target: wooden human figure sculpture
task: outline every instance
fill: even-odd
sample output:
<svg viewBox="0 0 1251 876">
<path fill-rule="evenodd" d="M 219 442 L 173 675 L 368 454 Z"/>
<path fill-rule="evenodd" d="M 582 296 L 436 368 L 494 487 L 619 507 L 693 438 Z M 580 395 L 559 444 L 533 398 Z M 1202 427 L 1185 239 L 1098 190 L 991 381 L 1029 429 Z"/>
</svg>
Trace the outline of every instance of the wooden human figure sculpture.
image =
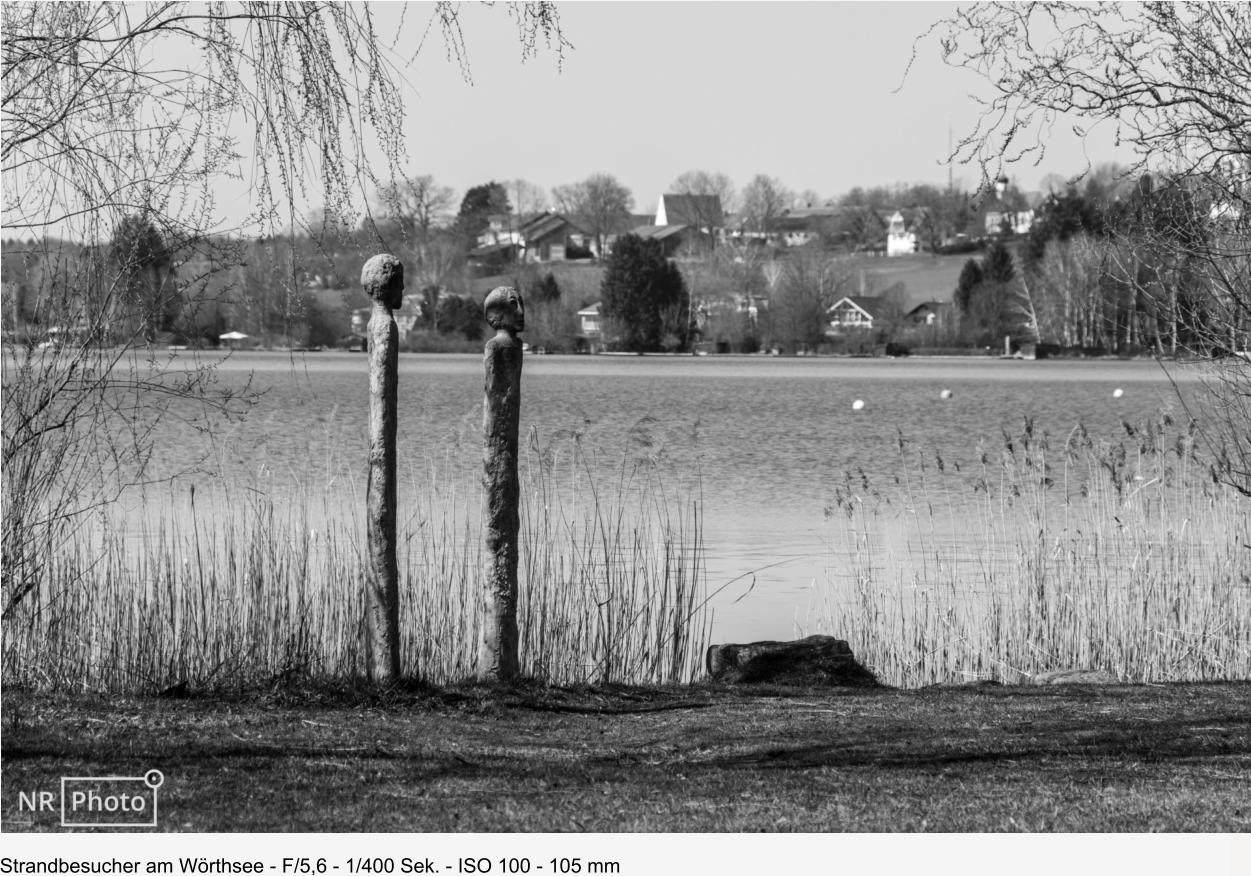
<svg viewBox="0 0 1251 876">
<path fill-rule="evenodd" d="M 519 515 L 518 444 L 522 345 L 517 334 L 524 329 L 524 305 L 516 288 L 496 287 L 483 302 L 487 320 L 496 333 L 485 345 L 484 456 L 484 521 L 487 552 L 482 634 L 479 651 L 479 676 L 485 679 L 508 682 L 519 675 L 517 612 L 518 587 L 517 582 Z"/>
<path fill-rule="evenodd" d="M 397 510 L 396 469 L 398 354 L 398 330 L 392 312 L 402 306 L 404 283 L 402 262 L 391 254 L 380 254 L 369 259 L 362 268 L 361 284 L 373 303 L 368 327 L 370 356 L 369 467 L 367 490 L 367 520 L 366 667 L 369 678 L 377 683 L 390 683 L 400 677 L 398 568 L 396 550 L 396 524 Z"/>
</svg>

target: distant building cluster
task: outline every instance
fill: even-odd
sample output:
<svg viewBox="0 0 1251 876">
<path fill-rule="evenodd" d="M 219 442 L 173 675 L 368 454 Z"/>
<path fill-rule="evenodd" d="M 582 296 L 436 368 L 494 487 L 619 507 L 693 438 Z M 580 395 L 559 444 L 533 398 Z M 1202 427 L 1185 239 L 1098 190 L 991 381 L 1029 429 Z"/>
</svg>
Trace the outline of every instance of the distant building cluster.
<svg viewBox="0 0 1251 876">
<path fill-rule="evenodd" d="M 662 193 L 655 215 L 620 216 L 607 234 L 598 235 L 573 216 L 550 210 L 527 214 L 493 213 L 468 256 L 472 264 L 509 263 L 536 264 L 600 258 L 599 239 L 609 253 L 616 240 L 627 234 L 660 242 L 666 257 L 700 256 L 722 243 L 757 244 L 778 249 L 790 249 L 837 240 L 837 228 L 855 227 L 861 238 L 880 242 L 853 249 L 890 258 L 915 254 L 933 238 L 924 228 L 935 219 L 926 207 L 880 209 L 858 206 L 807 206 L 782 209 L 763 230 L 743 216 L 726 212 L 718 195 Z M 954 321 L 951 302 L 925 301 L 904 312 L 887 296 L 845 296 L 828 308 L 826 334 L 830 337 L 870 331 L 887 320 L 907 326 L 939 328 Z M 987 237 L 1028 234 L 1034 220 L 1034 209 L 1010 209 L 1003 198 L 1007 180 L 1001 180 L 994 196 L 983 206 L 978 227 Z M 604 345 L 604 326 L 599 301 L 577 311 L 580 327 L 579 341 L 592 352 Z M 692 317 L 698 324 L 706 321 L 714 308 L 730 309 L 752 321 L 768 301 L 744 299 L 724 302 L 697 301 Z M 354 315 L 353 332 L 362 332 L 369 313 Z M 404 324 L 397 316 L 402 336 L 412 329 L 415 319 Z M 1043 196 L 1025 194 L 1026 201 L 1035 206 Z M 959 242 L 953 235 L 944 242 Z"/>
<path fill-rule="evenodd" d="M 838 228 L 857 227 L 861 240 L 872 239 L 879 243 L 852 245 L 848 247 L 892 257 L 915 254 L 923 249 L 924 227 L 935 220 L 931 209 L 923 206 L 889 209 L 854 206 L 810 206 L 785 208 L 769 220 L 765 229 L 751 228 L 746 216 L 726 213 L 718 195 L 662 193 L 655 215 L 626 215 L 613 220 L 603 239 L 608 252 L 617 238 L 627 233 L 660 242 L 669 257 L 705 251 L 723 241 L 754 243 L 781 248 L 800 247 L 839 236 Z M 477 239 L 477 246 L 467 254 L 473 263 L 540 263 L 601 258 L 597 235 L 569 215 L 548 210 L 529 214 L 500 213 L 489 216 L 487 226 Z M 1028 235 L 1034 219 L 1035 209 L 1043 198 L 1041 193 L 1024 193 L 1027 209 L 1012 209 L 1004 200 L 1007 179 L 1000 179 L 993 197 L 981 208 L 982 236 Z M 942 243 L 951 244 L 968 237 L 963 233 L 944 237 Z"/>
<path fill-rule="evenodd" d="M 607 253 L 600 253 L 596 235 L 574 218 L 559 212 L 549 210 L 530 214 L 501 213 L 489 215 L 487 226 L 478 238 L 476 247 L 467 254 L 471 261 L 539 263 L 598 258 Z M 706 245 L 726 235 L 727 227 L 719 197 L 714 195 L 663 194 L 656 215 L 629 215 L 613 219 L 604 238 L 608 251 L 618 237 L 627 234 L 660 241 L 667 255 L 672 256 L 691 246 Z"/>
</svg>

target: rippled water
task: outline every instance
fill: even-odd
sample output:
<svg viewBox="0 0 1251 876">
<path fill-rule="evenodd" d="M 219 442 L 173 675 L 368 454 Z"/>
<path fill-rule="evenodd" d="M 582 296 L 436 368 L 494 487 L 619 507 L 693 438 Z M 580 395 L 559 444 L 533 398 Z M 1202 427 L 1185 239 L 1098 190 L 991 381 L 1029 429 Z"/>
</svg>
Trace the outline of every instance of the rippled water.
<svg viewBox="0 0 1251 876">
<path fill-rule="evenodd" d="M 1182 420 L 1176 389 L 1160 366 L 1150 362 L 1036 362 L 985 360 L 875 360 L 708 357 L 532 357 L 524 361 L 521 429 L 542 444 L 577 441 L 610 479 L 627 459 L 658 459 L 666 471 L 698 473 L 704 500 L 709 582 L 714 588 L 738 578 L 717 601 L 718 635 L 730 639 L 789 637 L 808 608 L 809 586 L 830 564 L 826 513 L 840 483 L 892 484 L 902 472 L 899 438 L 932 462 L 940 456 L 957 493 L 976 468 L 982 448 L 997 453 L 1005 430 L 1018 434 L 1029 417 L 1035 430 L 1062 441 L 1080 422 L 1092 436 L 1123 437 L 1122 421 L 1138 422 L 1166 409 Z M 276 495 L 301 487 L 364 481 L 368 402 L 367 358 L 358 354 L 250 354 L 236 354 L 219 365 L 222 384 L 242 386 L 249 377 L 262 398 L 244 421 L 219 431 L 205 460 L 195 434 L 172 422 L 162 434 L 156 467 L 171 474 L 194 462 L 198 472 L 177 477 L 174 488 L 221 479 Z M 399 390 L 401 475 L 436 464 L 473 490 L 481 464 L 482 363 L 479 356 L 401 356 Z M 1173 369 L 1184 391 L 1194 377 Z"/>
</svg>

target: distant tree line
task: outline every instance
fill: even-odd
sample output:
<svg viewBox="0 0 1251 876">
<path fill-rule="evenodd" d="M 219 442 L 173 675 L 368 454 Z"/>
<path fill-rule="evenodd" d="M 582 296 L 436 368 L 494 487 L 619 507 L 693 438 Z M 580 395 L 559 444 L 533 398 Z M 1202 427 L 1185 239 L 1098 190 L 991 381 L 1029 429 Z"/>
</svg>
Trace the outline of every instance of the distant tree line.
<svg viewBox="0 0 1251 876">
<path fill-rule="evenodd" d="M 1200 256 L 1224 235 L 1238 233 L 1239 218 L 1221 216 L 1221 200 L 1203 178 L 1186 175 L 1156 177 L 1122 171 L 1110 186 L 1093 177 L 1083 188 L 1073 185 L 1052 194 L 1036 211 L 1031 231 L 1014 245 L 996 240 L 982 259 L 967 261 L 952 299 L 960 312 L 963 340 L 974 345 L 993 345 L 1009 335 L 1014 341 L 1036 342 L 1093 353 L 1212 354 L 1239 342 L 1213 329 L 1229 323 Z"/>
<path fill-rule="evenodd" d="M 576 349 L 580 330 L 576 311 L 599 299 L 601 290 L 581 288 L 577 299 L 562 297 L 560 284 L 545 267 L 472 258 L 493 217 L 505 217 L 506 234 L 540 211 L 558 209 L 591 235 L 599 252 L 633 225 L 634 196 L 610 174 L 599 173 L 549 192 L 525 180 L 490 181 L 471 188 L 457 202 L 454 191 L 429 175 L 399 177 L 379 188 L 363 219 L 329 206 L 310 214 L 286 232 L 248 239 L 180 235 L 176 228 L 142 212 L 122 216 L 105 247 L 51 239 L 5 242 L 4 328 L 11 335 L 41 341 L 65 322 L 64 296 L 48 281 L 62 275 L 68 295 L 108 297 L 107 330 L 95 332 L 101 342 L 215 345 L 226 332 L 246 333 L 250 343 L 270 347 L 327 347 L 354 343 L 350 313 L 369 304 L 357 287 L 360 265 L 380 248 L 391 251 L 404 261 L 416 335 L 476 342 L 484 335 L 479 277 L 487 272 L 536 291 L 543 312 L 532 314 L 532 334 L 548 349 Z M 727 209 L 742 211 L 743 227 L 768 231 L 784 211 L 817 198 L 811 191 L 797 196 L 773 178 L 758 174 L 739 194 L 725 174 L 688 170 L 670 186 L 677 193 L 716 194 Z M 856 189 L 842 200 L 850 207 L 842 220 L 821 226 L 820 248 L 856 247 L 885 232 L 856 212 L 923 197 L 938 205 L 942 194 L 926 186 Z M 692 321 L 689 300 L 682 313 L 638 313 L 625 333 L 633 345 L 685 348 L 699 334 L 677 324 Z M 762 255 L 753 251 L 748 267 L 724 271 L 720 262 L 704 275 L 724 275 L 721 292 L 738 285 L 749 298 Z M 759 313 L 742 330 L 749 336 L 759 335 Z M 780 294 L 794 300 L 799 286 L 792 280 Z M 792 324 L 793 301 L 778 302 Z M 94 265 L 85 284 L 82 271 L 89 261 Z M 77 265 L 73 282 L 68 281 L 70 263 Z M 744 337 L 738 348 L 755 345 Z"/>
<path fill-rule="evenodd" d="M 975 227 L 980 215 L 975 195 L 920 185 L 852 189 L 816 221 L 817 236 L 802 247 L 762 247 L 747 239 L 669 261 L 655 243 L 616 232 L 616 246 L 585 279 L 571 280 L 568 267 L 505 261 L 488 265 L 494 279 L 520 287 L 531 308 L 527 341 L 549 351 L 572 351 L 586 346 L 576 311 L 602 299 L 610 345 L 639 350 L 686 350 L 699 343 L 716 350 L 791 352 L 848 349 L 830 337 L 829 309 L 845 295 L 865 295 L 879 300 L 872 336 L 858 338 L 859 347 L 955 346 L 997 349 L 1006 338 L 1092 352 L 1152 351 L 1167 354 L 1214 344 L 1203 320 L 1210 290 L 1191 257 L 1213 233 L 1214 200 L 1189 178 L 1130 178 L 1123 168 L 1104 166 L 1071 185 L 1055 177 L 1027 235 L 1016 237 L 1008 227 L 977 243 L 983 254 L 968 260 L 952 293 L 955 318 L 923 331 L 905 321 L 907 288 L 882 288 L 871 272 L 853 269 L 847 254 L 874 246 L 882 212 L 899 203 L 919 204 L 913 229 L 930 250 L 942 251 L 956 228 Z M 101 341 L 215 345 L 225 332 L 241 332 L 262 347 L 336 347 L 361 343 L 350 314 L 369 305 L 358 287 L 359 267 L 380 248 L 393 252 L 406 264 L 409 349 L 462 349 L 484 338 L 482 264 L 472 258 L 494 217 L 507 235 L 537 211 L 559 207 L 596 232 L 599 246 L 606 246 L 609 229 L 624 229 L 634 198 L 610 175 L 600 174 L 548 193 L 524 180 L 492 181 L 470 188 L 460 200 L 430 175 L 402 178 L 382 188 L 363 221 L 319 210 L 297 231 L 250 240 L 216 239 L 210 247 L 181 244 L 140 214 L 125 216 L 115 227 L 104 264 L 76 294 L 107 299 L 109 311 Z M 49 280 L 87 250 L 68 243 L 31 247 L 5 242 L 4 329 L 36 339 L 60 325 Z M 688 171 L 671 188 L 725 198 L 741 212 L 744 228 L 763 230 L 813 192 L 794 195 L 773 178 L 758 174 L 739 194 L 724 174 Z M 1010 184 L 996 198 L 1000 209 L 1024 208 L 1024 194 Z"/>
</svg>

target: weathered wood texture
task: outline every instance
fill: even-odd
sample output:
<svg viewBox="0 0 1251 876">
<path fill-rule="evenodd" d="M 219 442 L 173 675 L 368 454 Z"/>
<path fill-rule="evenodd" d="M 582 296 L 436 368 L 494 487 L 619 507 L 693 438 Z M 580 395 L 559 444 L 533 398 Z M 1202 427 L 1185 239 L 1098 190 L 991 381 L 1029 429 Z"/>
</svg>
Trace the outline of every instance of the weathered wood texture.
<svg viewBox="0 0 1251 876">
<path fill-rule="evenodd" d="M 727 683 L 768 683 L 868 687 L 878 687 L 879 683 L 870 671 L 857 663 L 847 642 L 829 636 L 815 635 L 799 640 L 786 642 L 764 641 L 746 644 L 711 645 L 706 652 L 706 667 L 711 680 Z"/>
<path fill-rule="evenodd" d="M 382 254 L 368 260 L 362 271 L 362 286 L 373 302 L 369 327 L 369 463 L 366 504 L 367 520 L 366 668 L 370 680 L 387 684 L 400 676 L 398 564 L 396 550 L 396 525 L 397 509 L 396 467 L 398 360 L 398 330 L 392 312 L 402 304 L 403 266 L 394 256 Z"/>
<path fill-rule="evenodd" d="M 524 308 L 519 294 L 512 287 L 497 287 L 487 297 L 485 304 L 487 319 L 497 333 L 486 343 L 484 358 L 485 382 L 484 417 L 484 523 L 487 554 L 478 674 L 485 679 L 508 682 L 516 679 L 519 674 L 517 611 L 518 589 L 517 581 L 519 522 L 518 438 L 520 414 L 520 386 L 523 357 L 518 332 L 524 329 Z"/>
</svg>

